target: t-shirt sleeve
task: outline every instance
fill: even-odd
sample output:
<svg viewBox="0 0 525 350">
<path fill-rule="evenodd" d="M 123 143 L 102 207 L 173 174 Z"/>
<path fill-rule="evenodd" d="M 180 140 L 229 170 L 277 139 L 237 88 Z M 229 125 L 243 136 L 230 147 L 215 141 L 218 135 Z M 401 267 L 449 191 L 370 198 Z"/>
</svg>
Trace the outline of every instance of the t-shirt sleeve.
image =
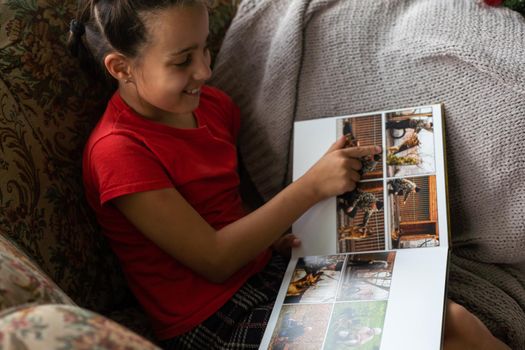
<svg viewBox="0 0 525 350">
<path fill-rule="evenodd" d="M 240 110 L 231 97 L 221 90 L 214 87 L 207 86 L 208 99 L 207 102 L 208 106 L 213 105 L 213 107 L 207 107 L 211 110 L 215 110 L 219 115 L 232 139 L 231 142 L 236 144 L 240 128 Z"/>
<path fill-rule="evenodd" d="M 126 135 L 111 134 L 101 139 L 92 147 L 90 154 L 89 167 L 94 185 L 98 189 L 100 204 L 102 205 L 115 198 L 123 195 L 165 188 L 173 187 L 173 186 L 161 162 L 149 148 L 141 142 Z"/>
</svg>

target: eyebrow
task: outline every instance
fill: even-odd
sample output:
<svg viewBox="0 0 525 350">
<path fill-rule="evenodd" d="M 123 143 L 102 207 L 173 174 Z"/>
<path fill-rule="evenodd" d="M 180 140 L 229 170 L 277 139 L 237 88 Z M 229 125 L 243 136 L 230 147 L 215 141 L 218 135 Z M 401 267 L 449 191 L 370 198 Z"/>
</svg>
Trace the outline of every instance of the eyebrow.
<svg viewBox="0 0 525 350">
<path fill-rule="evenodd" d="M 198 48 L 198 45 L 196 44 L 191 46 L 177 51 L 172 53 L 168 56 L 173 57 L 180 55 L 194 50 Z"/>
<path fill-rule="evenodd" d="M 194 44 L 194 45 L 188 47 L 177 51 L 170 54 L 169 57 L 174 57 L 191 51 L 196 50 L 199 46 L 198 44 Z M 207 44 L 209 37 L 209 32 L 206 38 L 206 44 Z"/>
</svg>

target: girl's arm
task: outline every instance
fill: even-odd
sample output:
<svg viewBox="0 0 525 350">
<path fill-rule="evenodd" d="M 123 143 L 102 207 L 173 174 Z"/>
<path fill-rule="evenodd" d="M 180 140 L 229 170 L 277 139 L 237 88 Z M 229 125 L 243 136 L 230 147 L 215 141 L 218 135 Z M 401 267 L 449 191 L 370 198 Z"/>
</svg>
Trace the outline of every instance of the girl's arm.
<svg viewBox="0 0 525 350">
<path fill-rule="evenodd" d="M 173 257 L 210 281 L 219 283 L 224 281 L 268 247 L 296 220 L 308 209 L 321 200 L 354 189 L 359 178 L 358 171 L 361 167 L 360 157 L 380 152 L 380 147 L 367 147 L 343 148 L 345 139 L 341 137 L 307 173 L 284 189 L 264 205 L 242 218 L 216 231 L 198 214 L 175 188 L 136 193 L 116 198 L 112 201 L 131 223 L 135 225 L 142 233 Z"/>
</svg>

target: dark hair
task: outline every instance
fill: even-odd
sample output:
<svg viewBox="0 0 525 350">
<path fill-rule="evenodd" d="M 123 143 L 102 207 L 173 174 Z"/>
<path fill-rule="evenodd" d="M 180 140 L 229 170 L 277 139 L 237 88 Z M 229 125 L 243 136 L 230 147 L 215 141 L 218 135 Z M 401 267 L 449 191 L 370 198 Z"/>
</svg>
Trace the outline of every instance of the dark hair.
<svg viewBox="0 0 525 350">
<path fill-rule="evenodd" d="M 111 52 L 118 52 L 128 57 L 136 58 L 141 48 L 148 41 L 146 27 L 144 21 L 146 15 L 174 6 L 189 6 L 199 4 L 210 6 L 210 0 L 84 0 L 80 0 L 77 18 L 71 21 L 68 42 L 68 46 L 73 55 L 77 57 L 83 66 L 89 73 L 102 74 L 109 78 L 104 65 L 104 58 Z"/>
</svg>

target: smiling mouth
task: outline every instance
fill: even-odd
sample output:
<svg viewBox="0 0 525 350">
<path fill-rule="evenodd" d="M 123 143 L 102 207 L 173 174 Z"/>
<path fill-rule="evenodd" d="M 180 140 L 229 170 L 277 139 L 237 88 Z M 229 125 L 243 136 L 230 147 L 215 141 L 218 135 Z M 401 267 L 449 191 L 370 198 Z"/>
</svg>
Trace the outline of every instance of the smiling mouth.
<svg viewBox="0 0 525 350">
<path fill-rule="evenodd" d="M 185 90 L 183 91 L 184 93 L 192 96 L 196 96 L 200 94 L 200 88 L 196 88 L 196 89 Z"/>
</svg>

